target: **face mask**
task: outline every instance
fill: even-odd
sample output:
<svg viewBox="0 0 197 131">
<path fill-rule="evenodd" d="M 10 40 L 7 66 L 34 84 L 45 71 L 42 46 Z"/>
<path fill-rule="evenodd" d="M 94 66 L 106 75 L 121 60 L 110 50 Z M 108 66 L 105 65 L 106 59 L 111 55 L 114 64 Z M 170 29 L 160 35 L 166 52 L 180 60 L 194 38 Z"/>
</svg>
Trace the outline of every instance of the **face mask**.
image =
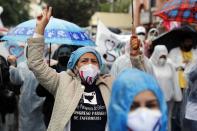
<svg viewBox="0 0 197 131">
<path fill-rule="evenodd" d="M 97 79 L 98 75 L 100 72 L 99 68 L 97 66 L 90 64 L 82 66 L 79 70 L 79 75 L 82 80 L 83 81 L 90 85 L 92 85 L 93 82 Z"/>
<path fill-rule="evenodd" d="M 129 113 L 128 115 L 128 119 L 127 124 L 129 129 L 133 131 L 159 131 L 161 127 L 160 123 L 160 119 L 162 115 L 160 111 L 158 110 L 153 110 L 146 108 L 138 108 L 138 109 L 134 111 Z"/>
<path fill-rule="evenodd" d="M 145 35 L 138 35 L 138 39 L 139 39 L 141 44 L 140 47 L 140 51 L 143 52 L 144 52 L 144 50 L 145 46 L 144 48 Z"/>
<path fill-rule="evenodd" d="M 145 40 L 145 35 L 138 35 L 138 39 L 142 42 L 146 41 Z"/>
<path fill-rule="evenodd" d="M 166 62 L 166 59 L 164 58 L 160 58 L 158 62 L 158 63 L 160 66 L 164 66 Z"/>
</svg>

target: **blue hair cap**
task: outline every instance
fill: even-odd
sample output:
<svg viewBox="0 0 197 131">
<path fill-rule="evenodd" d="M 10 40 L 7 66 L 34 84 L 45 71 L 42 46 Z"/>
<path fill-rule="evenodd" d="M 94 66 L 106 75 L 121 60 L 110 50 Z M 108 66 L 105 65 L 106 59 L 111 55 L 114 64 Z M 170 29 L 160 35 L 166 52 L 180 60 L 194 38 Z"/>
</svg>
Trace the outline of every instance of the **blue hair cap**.
<svg viewBox="0 0 197 131">
<path fill-rule="evenodd" d="M 100 54 L 93 48 L 91 47 L 80 47 L 82 48 L 78 48 L 76 51 L 72 52 L 72 53 L 69 60 L 67 64 L 67 69 L 74 69 L 74 68 L 76 65 L 80 57 L 86 53 L 92 53 L 96 56 L 99 63 L 99 67 L 101 68 L 103 63 L 102 62 Z"/>
<path fill-rule="evenodd" d="M 159 131 L 166 131 L 167 127 L 167 108 L 165 99 L 161 90 L 157 82 L 154 77 L 147 73 L 136 69 L 134 69 L 128 68 L 130 69 L 126 69 L 122 72 L 120 74 L 114 82 L 112 88 L 112 93 L 108 111 L 109 125 L 109 131 L 128 131 L 127 121 L 131 106 L 133 103 L 135 96 L 144 91 L 151 91 L 156 97 L 158 101 L 161 113 L 162 113 L 161 122 L 160 120 L 161 130 Z"/>
</svg>

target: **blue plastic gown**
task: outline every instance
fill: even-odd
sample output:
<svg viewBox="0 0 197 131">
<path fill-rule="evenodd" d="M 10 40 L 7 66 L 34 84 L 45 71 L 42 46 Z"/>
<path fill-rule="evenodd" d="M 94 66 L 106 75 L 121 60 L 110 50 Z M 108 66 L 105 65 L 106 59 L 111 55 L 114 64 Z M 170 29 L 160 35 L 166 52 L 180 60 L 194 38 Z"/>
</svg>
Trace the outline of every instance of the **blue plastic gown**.
<svg viewBox="0 0 197 131">
<path fill-rule="evenodd" d="M 46 129 L 44 122 L 42 111 L 42 107 L 44 99 L 36 95 L 36 89 L 38 85 L 38 82 L 33 73 L 29 70 L 27 65 L 26 62 L 25 62 L 18 64 L 17 68 L 11 66 L 10 69 L 10 77 L 11 81 L 15 84 L 22 84 L 20 91 L 19 104 L 18 103 L 19 113 L 19 130 L 17 131 L 45 131 Z"/>
<path fill-rule="evenodd" d="M 164 96 L 163 95 L 155 79 L 150 75 L 144 72 L 140 71 L 136 69 L 125 69 L 117 78 L 114 82 L 112 88 L 112 94 L 110 102 L 108 115 L 109 119 L 109 131 L 128 131 L 127 124 L 128 113 L 130 112 L 130 108 L 133 102 L 135 96 L 141 92 L 148 90 L 152 91 L 158 99 L 159 104 L 162 115 L 161 122 L 161 131 L 166 131 L 167 127 L 167 109 Z"/>
</svg>

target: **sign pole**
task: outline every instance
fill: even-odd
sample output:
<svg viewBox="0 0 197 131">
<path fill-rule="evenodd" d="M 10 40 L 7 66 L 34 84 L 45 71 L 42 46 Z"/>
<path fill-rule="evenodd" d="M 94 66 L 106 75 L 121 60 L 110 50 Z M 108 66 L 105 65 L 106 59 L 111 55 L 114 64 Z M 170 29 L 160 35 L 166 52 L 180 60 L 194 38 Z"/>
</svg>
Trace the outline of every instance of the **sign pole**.
<svg viewBox="0 0 197 131">
<path fill-rule="evenodd" d="M 132 23 L 131 28 L 131 32 L 133 35 L 134 31 L 134 13 L 133 0 L 131 0 L 131 10 L 132 16 L 131 25 Z"/>
</svg>

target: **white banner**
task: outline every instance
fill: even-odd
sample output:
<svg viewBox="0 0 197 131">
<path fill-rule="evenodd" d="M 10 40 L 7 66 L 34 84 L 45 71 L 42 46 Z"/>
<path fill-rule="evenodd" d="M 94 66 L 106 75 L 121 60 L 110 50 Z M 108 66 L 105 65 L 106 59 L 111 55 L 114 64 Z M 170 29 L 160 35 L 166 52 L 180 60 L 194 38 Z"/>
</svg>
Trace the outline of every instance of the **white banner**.
<svg viewBox="0 0 197 131">
<path fill-rule="evenodd" d="M 97 48 L 95 48 L 99 51 L 106 61 L 104 62 L 110 63 L 112 64 L 118 56 L 119 56 L 125 53 L 125 47 L 126 43 L 130 41 L 130 35 L 118 35 L 112 32 L 100 21 L 98 22 L 97 31 L 96 42 Z"/>
<path fill-rule="evenodd" d="M 5 42 L 0 42 L 0 55 L 4 57 L 5 57 L 6 60 L 7 58 L 9 54 L 9 53 L 5 46 Z"/>
<path fill-rule="evenodd" d="M 10 42 L 7 41 L 4 46 L 5 46 L 5 47 L 7 50 L 9 54 L 10 55 L 14 55 L 17 59 L 17 63 L 24 62 L 26 59 L 24 55 L 24 51 L 25 43 L 14 42 L 8 41 Z"/>
</svg>

